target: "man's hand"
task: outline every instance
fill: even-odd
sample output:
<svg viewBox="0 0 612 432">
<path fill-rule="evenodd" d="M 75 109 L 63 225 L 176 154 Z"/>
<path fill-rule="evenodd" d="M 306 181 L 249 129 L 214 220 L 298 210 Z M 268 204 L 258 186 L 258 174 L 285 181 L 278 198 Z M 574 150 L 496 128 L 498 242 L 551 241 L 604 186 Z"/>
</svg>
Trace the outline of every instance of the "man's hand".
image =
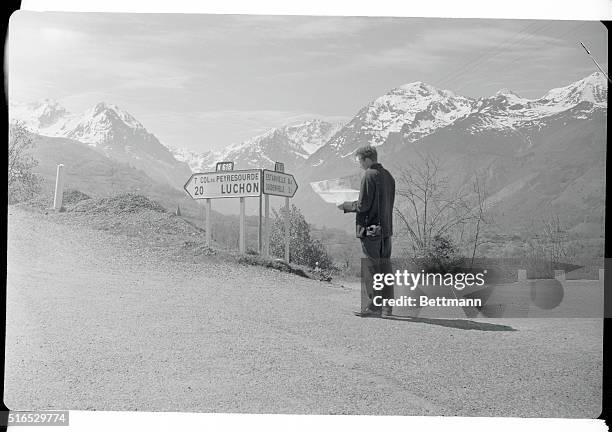
<svg viewBox="0 0 612 432">
<path fill-rule="evenodd" d="M 354 210 L 354 202 L 347 201 L 337 205 L 338 208 L 346 213 L 347 212 L 355 211 Z"/>
</svg>

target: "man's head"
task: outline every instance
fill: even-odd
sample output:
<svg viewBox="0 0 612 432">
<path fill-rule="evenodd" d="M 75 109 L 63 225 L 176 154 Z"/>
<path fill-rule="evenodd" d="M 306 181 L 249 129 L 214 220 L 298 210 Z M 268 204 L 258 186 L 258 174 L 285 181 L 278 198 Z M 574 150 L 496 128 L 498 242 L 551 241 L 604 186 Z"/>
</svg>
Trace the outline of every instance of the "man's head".
<svg viewBox="0 0 612 432">
<path fill-rule="evenodd" d="M 371 167 L 375 163 L 377 163 L 377 152 L 375 148 L 369 145 L 360 148 L 356 151 L 355 155 L 357 160 L 360 164 L 361 168 L 365 170 Z"/>
</svg>

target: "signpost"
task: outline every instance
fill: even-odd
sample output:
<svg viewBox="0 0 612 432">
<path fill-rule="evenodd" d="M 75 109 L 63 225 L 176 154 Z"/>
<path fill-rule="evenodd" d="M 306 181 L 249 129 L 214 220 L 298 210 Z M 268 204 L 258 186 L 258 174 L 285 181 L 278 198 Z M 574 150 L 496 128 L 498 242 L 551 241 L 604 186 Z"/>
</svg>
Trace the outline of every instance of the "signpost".
<svg viewBox="0 0 612 432">
<path fill-rule="evenodd" d="M 261 193 L 261 170 L 256 169 L 254 170 L 241 170 L 222 172 L 224 171 L 193 174 L 184 186 L 187 193 L 194 199 L 226 198 L 253 197 L 258 197 Z"/>
<path fill-rule="evenodd" d="M 264 248 L 263 252 L 264 256 L 269 256 L 269 195 L 281 196 L 285 197 L 285 205 L 286 211 L 284 217 L 285 239 L 285 261 L 289 262 L 290 224 L 289 218 L 290 216 L 289 199 L 295 195 L 298 187 L 293 175 L 278 171 L 272 171 L 264 169 L 262 173 L 263 186 L 262 191 L 265 197 L 265 211 Z M 284 171 L 284 163 L 276 162 L 274 167 Z"/>
<path fill-rule="evenodd" d="M 245 236 L 246 232 L 245 215 L 245 198 L 240 196 L 240 221 L 239 226 L 240 224 L 239 237 L 239 250 L 243 255 L 246 251 L 246 241 Z"/>
<path fill-rule="evenodd" d="M 216 171 L 233 171 L 234 169 L 234 162 L 232 161 L 227 161 L 223 162 L 220 162 L 216 163 Z"/>
<path fill-rule="evenodd" d="M 206 199 L 206 238 L 207 244 L 210 248 L 211 236 L 211 225 L 210 221 L 211 217 L 211 199 L 222 198 L 240 198 L 240 231 L 239 246 L 241 254 L 246 252 L 245 227 L 245 197 L 259 197 L 261 194 L 261 170 L 238 170 L 232 171 L 223 169 L 215 172 L 193 174 L 184 186 L 185 191 L 194 199 Z M 230 162 L 231 166 L 233 167 L 233 162 Z"/>
<path fill-rule="evenodd" d="M 284 173 L 284 163 L 276 162 L 274 171 L 264 169 L 238 170 L 233 170 L 234 162 L 217 162 L 215 172 L 198 173 L 191 176 L 184 186 L 185 191 L 195 200 L 206 199 L 206 244 L 211 247 L 211 200 L 219 198 L 240 198 L 240 229 L 239 248 L 241 253 L 246 253 L 246 234 L 245 197 L 259 197 L 259 221 L 258 246 L 260 253 L 264 256 L 269 256 L 269 199 L 270 195 L 285 197 L 284 231 L 285 261 L 289 262 L 290 224 L 290 214 L 289 201 L 296 193 L 298 186 L 293 175 Z M 262 194 L 264 199 L 265 211 L 264 226 L 262 231 Z"/>
<path fill-rule="evenodd" d="M 269 256 L 269 196 L 268 194 L 264 194 L 264 205 L 265 211 L 264 215 L 263 242 L 263 248 L 262 255 L 265 257 Z"/>
<path fill-rule="evenodd" d="M 206 242 L 208 247 L 210 248 L 211 246 L 211 199 L 207 197 L 205 205 L 206 228 Z"/>
<path fill-rule="evenodd" d="M 285 197 L 285 210 L 286 208 L 284 224 L 285 232 L 285 260 L 288 264 L 290 261 L 290 216 L 289 197 Z"/>
<path fill-rule="evenodd" d="M 288 197 L 290 198 L 294 196 L 297 190 L 297 184 L 293 175 L 264 169 L 262 174 L 263 180 L 263 193 L 266 194 Z"/>
</svg>

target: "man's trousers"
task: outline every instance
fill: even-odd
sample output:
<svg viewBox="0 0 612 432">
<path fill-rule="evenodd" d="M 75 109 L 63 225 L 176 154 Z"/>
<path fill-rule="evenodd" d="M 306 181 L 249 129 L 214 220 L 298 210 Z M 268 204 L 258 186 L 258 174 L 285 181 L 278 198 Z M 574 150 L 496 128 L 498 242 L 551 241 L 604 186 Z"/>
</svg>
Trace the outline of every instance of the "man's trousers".
<svg viewBox="0 0 612 432">
<path fill-rule="evenodd" d="M 365 257 L 362 261 L 362 278 L 361 301 L 361 309 L 363 313 L 367 309 L 373 311 L 381 310 L 380 301 L 377 306 L 372 303 L 375 296 L 381 296 L 382 299 L 394 299 L 393 284 L 385 285 L 382 290 L 374 290 L 373 285 L 374 274 L 379 273 L 392 273 L 392 269 L 390 260 L 392 245 L 392 237 L 380 237 L 374 238 L 370 237 L 360 238 L 363 253 Z"/>
</svg>

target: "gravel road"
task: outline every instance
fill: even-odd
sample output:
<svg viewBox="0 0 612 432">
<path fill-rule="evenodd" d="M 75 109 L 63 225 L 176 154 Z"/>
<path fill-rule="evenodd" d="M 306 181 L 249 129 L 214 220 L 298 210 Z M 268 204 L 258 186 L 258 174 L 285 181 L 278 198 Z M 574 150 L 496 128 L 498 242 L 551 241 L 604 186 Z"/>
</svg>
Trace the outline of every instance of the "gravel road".
<svg viewBox="0 0 612 432">
<path fill-rule="evenodd" d="M 359 307 L 359 293 L 352 289 L 259 267 L 233 264 L 211 256 L 179 263 L 158 249 L 139 243 L 138 239 L 56 222 L 53 217 L 9 207 L 5 404 L 12 409 L 52 409 L 271 413 L 573 417 L 596 417 L 601 412 L 602 322 L 596 319 L 482 319 L 458 321 L 405 321 L 356 318 L 350 312 Z"/>
</svg>

